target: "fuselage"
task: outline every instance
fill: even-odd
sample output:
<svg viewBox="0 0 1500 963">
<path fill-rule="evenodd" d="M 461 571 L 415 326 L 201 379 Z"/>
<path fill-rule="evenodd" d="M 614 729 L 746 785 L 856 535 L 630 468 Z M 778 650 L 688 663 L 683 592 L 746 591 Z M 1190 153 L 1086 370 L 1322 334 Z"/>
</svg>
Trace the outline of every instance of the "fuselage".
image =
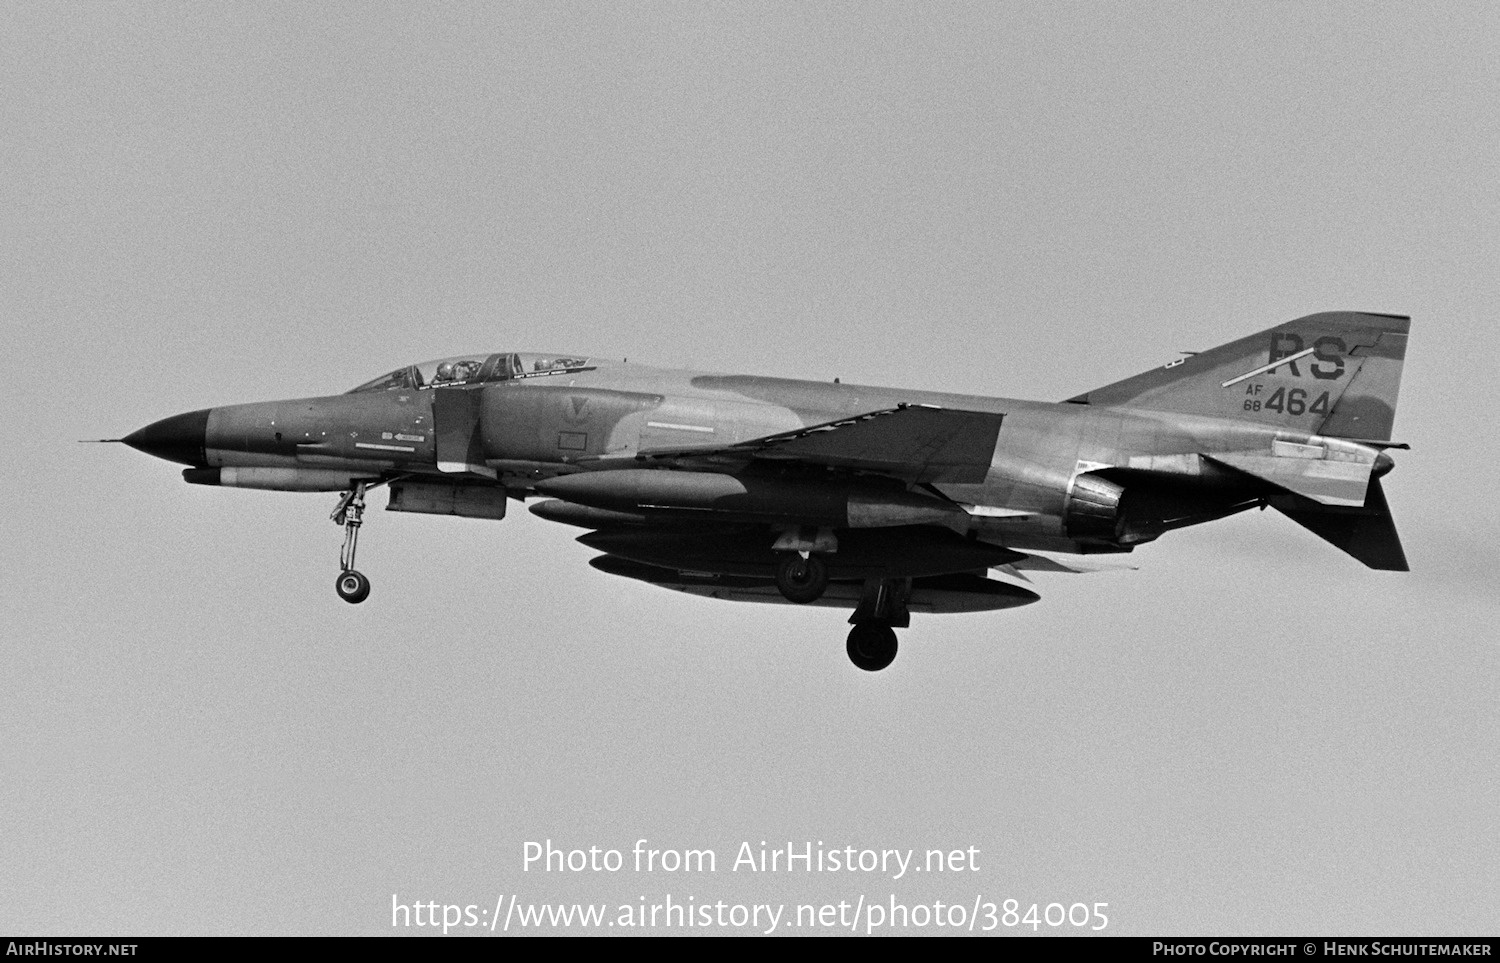
<svg viewBox="0 0 1500 963">
<path fill-rule="evenodd" d="M 367 599 L 371 582 L 354 564 L 368 490 L 387 486 L 387 511 L 501 520 L 513 501 L 542 496 L 527 508 L 538 518 L 587 530 L 576 540 L 599 553 L 589 564 L 605 574 L 715 599 L 851 608 L 847 653 L 857 667 L 871 672 L 889 666 L 912 613 L 995 611 L 1035 603 L 1037 593 L 1003 579 L 1030 571 L 1075 572 L 1121 567 L 1118 562 L 1064 556 L 1126 552 L 1167 532 L 1259 507 L 1271 508 L 1373 570 L 1409 570 L 1380 480 L 1391 468 L 1392 433 L 1410 318 L 1364 312 L 1323 312 L 1285 322 L 1055 403 L 841 383 L 664 369 L 566 354 L 503 352 L 453 357 L 397 368 L 343 394 L 204 409 L 163 419 L 117 441 L 183 465 L 190 484 L 340 494 L 331 519 L 345 531 L 336 590 L 351 605 Z"/>
<path fill-rule="evenodd" d="M 201 469 L 220 469 L 213 477 L 220 484 L 287 490 L 338 491 L 360 478 L 397 474 L 490 478 L 516 497 L 532 494 L 536 483 L 566 473 L 640 467 L 636 455 L 663 450 L 715 449 L 899 405 L 924 405 L 1004 416 L 984 481 L 934 484 L 935 492 L 967 508 L 966 533 L 1017 548 L 1066 552 L 1120 550 L 1165 530 L 1249 507 L 1253 499 L 1236 499 L 1236 479 L 1199 456 L 1218 451 L 1271 451 L 1274 442 L 1360 448 L 1357 444 L 1245 421 L 1142 410 L 766 377 L 685 371 L 590 359 L 570 369 L 452 385 L 405 379 L 331 396 L 226 406 L 179 416 L 138 432 L 138 437 L 171 421 L 178 435 L 201 431 L 201 439 L 174 437 L 170 453 L 155 452 Z M 1078 475 L 1105 468 L 1167 482 L 1176 494 L 1165 515 L 1124 541 L 1082 536 L 1068 518 Z M 1372 460 L 1378 454 L 1366 448 L 1349 456 Z M 136 446 L 152 451 L 149 438 Z"/>
</svg>

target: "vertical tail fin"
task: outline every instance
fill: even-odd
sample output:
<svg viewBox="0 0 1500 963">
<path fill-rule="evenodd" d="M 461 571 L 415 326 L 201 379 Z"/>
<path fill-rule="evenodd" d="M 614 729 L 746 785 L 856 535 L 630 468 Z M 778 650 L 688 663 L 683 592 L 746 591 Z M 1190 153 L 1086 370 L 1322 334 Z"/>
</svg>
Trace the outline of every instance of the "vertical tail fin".
<svg viewBox="0 0 1500 963">
<path fill-rule="evenodd" d="M 1072 403 L 1157 410 L 1248 420 L 1291 428 L 1302 432 L 1373 441 L 1389 441 L 1391 435 L 1410 320 L 1404 316 L 1356 312 L 1330 312 L 1309 315 L 1069 399 Z"/>
</svg>

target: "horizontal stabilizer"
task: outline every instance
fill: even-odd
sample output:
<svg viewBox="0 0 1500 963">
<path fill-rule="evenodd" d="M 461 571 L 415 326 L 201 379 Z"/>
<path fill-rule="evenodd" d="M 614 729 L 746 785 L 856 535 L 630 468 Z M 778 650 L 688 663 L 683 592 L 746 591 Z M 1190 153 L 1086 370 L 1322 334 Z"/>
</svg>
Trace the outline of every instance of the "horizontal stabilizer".
<svg viewBox="0 0 1500 963">
<path fill-rule="evenodd" d="M 1363 512 L 1330 512 L 1296 506 L 1307 504 L 1293 499 L 1271 499 L 1272 506 L 1302 526 L 1373 569 L 1391 571 L 1409 571 L 1409 567 L 1379 479 L 1371 479 Z"/>
<path fill-rule="evenodd" d="M 983 483 L 995 450 L 1003 415 L 922 405 L 902 405 L 718 448 L 647 449 L 635 456 L 640 460 L 662 460 L 686 463 L 705 461 L 720 465 L 728 461 L 772 460 L 797 462 L 887 474 L 914 482 Z"/>
<path fill-rule="evenodd" d="M 1374 462 L 1301 457 L 1289 457 L 1259 452 L 1231 452 L 1203 456 L 1322 505 L 1355 507 L 1364 506 Z"/>
</svg>

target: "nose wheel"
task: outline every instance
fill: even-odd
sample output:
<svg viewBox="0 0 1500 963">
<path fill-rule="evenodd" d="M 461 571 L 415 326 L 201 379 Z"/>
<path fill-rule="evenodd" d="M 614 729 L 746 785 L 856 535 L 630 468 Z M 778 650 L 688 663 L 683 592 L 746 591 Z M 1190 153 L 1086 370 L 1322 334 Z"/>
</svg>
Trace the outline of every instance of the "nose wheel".
<svg viewBox="0 0 1500 963">
<path fill-rule="evenodd" d="M 353 570 L 347 570 L 340 574 L 336 583 L 336 590 L 340 597 L 351 604 L 356 604 L 368 597 L 371 587 L 369 579 L 360 572 Z"/>
<path fill-rule="evenodd" d="M 367 598 L 371 590 L 371 583 L 367 577 L 354 569 L 359 530 L 365 505 L 366 483 L 357 483 L 353 490 L 344 494 L 330 518 L 344 528 L 344 540 L 340 559 L 341 571 L 336 582 L 336 590 L 341 599 L 352 604 L 358 604 Z"/>
</svg>

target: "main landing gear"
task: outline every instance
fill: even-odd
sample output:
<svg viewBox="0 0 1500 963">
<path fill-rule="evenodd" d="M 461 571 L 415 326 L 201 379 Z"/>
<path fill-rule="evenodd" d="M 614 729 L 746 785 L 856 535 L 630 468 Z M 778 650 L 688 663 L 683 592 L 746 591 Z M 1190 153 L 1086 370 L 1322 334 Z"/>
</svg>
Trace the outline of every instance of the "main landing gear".
<svg viewBox="0 0 1500 963">
<path fill-rule="evenodd" d="M 853 626 L 849 634 L 846 647 L 847 654 L 856 667 L 862 670 L 872 672 L 881 670 L 889 666 L 897 656 L 898 644 L 896 633 L 889 625 L 877 622 L 863 622 Z"/>
<path fill-rule="evenodd" d="M 778 589 L 787 600 L 801 604 L 813 602 L 822 596 L 827 589 L 829 578 L 826 564 L 820 559 L 810 554 L 792 553 L 783 558 L 777 566 L 775 580 Z"/>
<path fill-rule="evenodd" d="M 865 581 L 859 603 L 850 618 L 852 627 L 847 640 L 846 651 L 853 664 L 861 670 L 872 672 L 884 669 L 894 661 L 899 648 L 895 628 L 909 626 L 910 616 L 907 603 L 911 592 L 911 578 L 871 579 Z M 775 584 L 782 596 L 792 603 L 813 603 L 824 595 L 830 581 L 827 563 L 813 551 L 837 551 L 837 543 L 830 537 L 814 536 L 804 531 L 783 533 L 775 547 L 781 557 L 775 568 Z"/>
<path fill-rule="evenodd" d="M 330 516 L 331 520 L 344 528 L 345 535 L 341 555 L 341 571 L 336 582 L 336 591 L 341 598 L 352 604 L 358 604 L 367 598 L 371 590 L 371 584 L 367 577 L 354 569 L 359 530 L 365 505 L 365 495 L 369 485 L 362 482 L 356 484 L 352 491 L 344 493 L 334 512 Z"/>
<path fill-rule="evenodd" d="M 847 640 L 846 651 L 850 659 L 858 669 L 871 672 L 879 671 L 889 666 L 897 656 L 898 642 L 894 629 L 910 625 L 910 614 L 907 604 L 911 590 L 911 579 L 873 579 L 865 582 L 860 602 L 851 616 L 852 627 Z"/>
</svg>

